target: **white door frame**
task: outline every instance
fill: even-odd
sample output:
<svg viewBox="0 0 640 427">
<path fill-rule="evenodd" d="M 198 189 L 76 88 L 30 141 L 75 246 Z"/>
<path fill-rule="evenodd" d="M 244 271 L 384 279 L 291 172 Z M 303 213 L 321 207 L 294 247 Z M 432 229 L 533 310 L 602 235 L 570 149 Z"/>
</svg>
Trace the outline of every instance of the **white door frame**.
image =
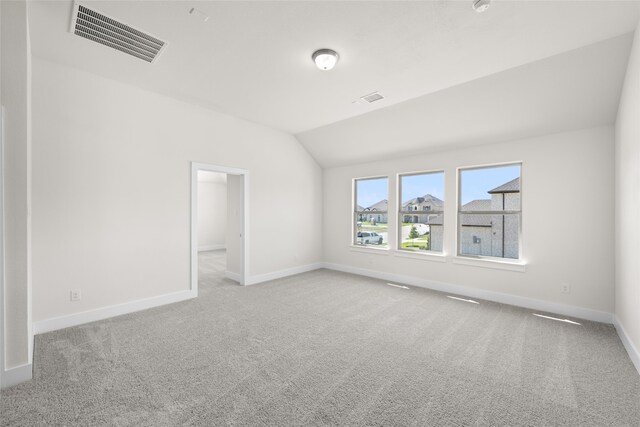
<svg viewBox="0 0 640 427">
<path fill-rule="evenodd" d="M 3 385 L 5 380 L 4 378 L 5 368 L 5 332 L 4 328 L 5 322 L 5 316 L 4 295 L 5 291 L 4 282 L 4 206 L 3 204 L 4 192 L 3 184 L 4 185 L 3 173 L 4 169 L 3 165 L 4 157 L 4 140 L 3 135 L 4 129 L 3 125 L 4 115 L 4 107 L 0 106 L 0 389 Z"/>
<path fill-rule="evenodd" d="M 249 170 L 203 163 L 192 162 L 191 165 L 191 290 L 197 297 L 198 289 L 198 191 L 198 171 L 202 171 L 215 172 L 241 176 L 243 177 L 242 196 L 242 218 L 240 219 L 241 229 L 241 253 L 240 284 L 246 286 L 249 274 Z"/>
</svg>

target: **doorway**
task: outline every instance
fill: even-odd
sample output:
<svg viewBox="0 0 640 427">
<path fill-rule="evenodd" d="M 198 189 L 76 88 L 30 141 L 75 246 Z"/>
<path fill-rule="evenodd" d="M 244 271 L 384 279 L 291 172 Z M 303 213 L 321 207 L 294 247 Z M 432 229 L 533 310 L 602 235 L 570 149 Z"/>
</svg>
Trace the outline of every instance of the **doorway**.
<svg viewBox="0 0 640 427">
<path fill-rule="evenodd" d="M 231 230 L 238 226 L 229 227 L 227 223 L 228 209 L 228 197 L 233 196 L 232 192 L 227 192 L 227 174 L 218 172 L 204 171 L 200 170 L 197 175 L 198 197 L 197 209 L 198 219 L 197 223 L 198 227 L 198 286 L 201 293 L 203 290 L 203 286 L 210 287 L 223 282 L 224 277 L 236 276 L 231 278 L 237 281 L 239 257 L 231 257 L 236 265 L 227 265 L 227 248 L 226 241 L 232 239 Z M 231 245 L 230 252 L 237 252 L 237 248 Z M 233 183 L 229 183 L 232 189 Z M 229 222 L 234 223 L 233 219 Z"/>
<path fill-rule="evenodd" d="M 247 217 L 248 207 L 248 171 L 242 169 L 199 163 L 192 163 L 191 173 L 191 288 L 197 295 L 200 272 L 206 274 L 208 280 L 224 277 L 235 281 L 242 285 L 247 285 L 248 259 Z"/>
</svg>

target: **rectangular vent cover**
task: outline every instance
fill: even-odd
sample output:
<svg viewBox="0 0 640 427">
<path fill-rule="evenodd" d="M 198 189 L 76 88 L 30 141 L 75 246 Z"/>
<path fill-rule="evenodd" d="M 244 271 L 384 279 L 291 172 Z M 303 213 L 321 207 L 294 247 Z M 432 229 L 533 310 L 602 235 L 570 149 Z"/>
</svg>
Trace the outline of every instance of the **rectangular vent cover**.
<svg viewBox="0 0 640 427">
<path fill-rule="evenodd" d="M 148 34 L 75 2 L 74 6 L 70 31 L 77 35 L 136 57 L 150 63 L 154 62 L 166 46 L 167 43 L 160 40 Z"/>
<path fill-rule="evenodd" d="M 381 93 L 376 92 L 369 94 L 361 97 L 361 98 L 369 103 L 372 103 L 380 100 L 385 98 L 380 94 Z"/>
</svg>

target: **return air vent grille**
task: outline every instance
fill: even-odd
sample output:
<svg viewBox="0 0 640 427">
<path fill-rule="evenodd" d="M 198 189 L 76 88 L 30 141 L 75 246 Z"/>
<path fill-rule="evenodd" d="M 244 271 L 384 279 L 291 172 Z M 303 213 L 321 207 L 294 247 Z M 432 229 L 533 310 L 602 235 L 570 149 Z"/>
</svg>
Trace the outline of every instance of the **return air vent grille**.
<svg viewBox="0 0 640 427">
<path fill-rule="evenodd" d="M 71 28 L 71 32 L 77 35 L 136 57 L 150 63 L 154 62 L 160 54 L 166 45 L 166 43 L 144 32 L 109 17 L 103 14 L 79 4 L 75 3 L 72 17 Z"/>
<path fill-rule="evenodd" d="M 377 92 L 375 92 L 361 97 L 361 99 L 369 103 L 371 103 L 384 99 L 384 96 Z"/>
</svg>

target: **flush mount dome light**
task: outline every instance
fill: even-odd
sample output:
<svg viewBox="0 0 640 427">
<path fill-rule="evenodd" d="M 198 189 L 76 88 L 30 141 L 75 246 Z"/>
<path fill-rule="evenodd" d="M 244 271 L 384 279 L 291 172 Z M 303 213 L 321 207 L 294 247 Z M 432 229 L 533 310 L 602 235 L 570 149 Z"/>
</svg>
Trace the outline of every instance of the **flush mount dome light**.
<svg viewBox="0 0 640 427">
<path fill-rule="evenodd" d="M 320 70 L 329 70 L 333 69 L 338 61 L 339 57 L 338 53 L 333 50 L 329 49 L 321 49 L 313 52 L 312 58 L 316 65 Z"/>
<path fill-rule="evenodd" d="M 481 13 L 485 11 L 490 7 L 491 1 L 489 0 L 476 0 L 473 4 L 473 8 L 476 12 Z"/>
</svg>

